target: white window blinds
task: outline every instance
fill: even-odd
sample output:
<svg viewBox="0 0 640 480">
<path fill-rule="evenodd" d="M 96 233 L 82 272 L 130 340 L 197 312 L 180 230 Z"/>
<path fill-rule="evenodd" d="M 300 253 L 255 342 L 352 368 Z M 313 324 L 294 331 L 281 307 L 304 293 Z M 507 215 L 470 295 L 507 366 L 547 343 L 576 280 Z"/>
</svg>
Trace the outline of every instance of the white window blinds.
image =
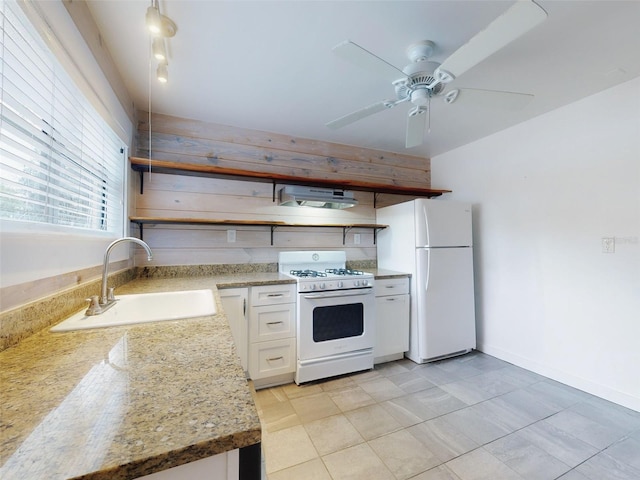
<svg viewBox="0 0 640 480">
<path fill-rule="evenodd" d="M 14 0 L 2 0 L 1 4 L 0 64 L 0 219 L 71 227 L 122 234 L 123 228 L 125 145 L 84 97 Z"/>
</svg>

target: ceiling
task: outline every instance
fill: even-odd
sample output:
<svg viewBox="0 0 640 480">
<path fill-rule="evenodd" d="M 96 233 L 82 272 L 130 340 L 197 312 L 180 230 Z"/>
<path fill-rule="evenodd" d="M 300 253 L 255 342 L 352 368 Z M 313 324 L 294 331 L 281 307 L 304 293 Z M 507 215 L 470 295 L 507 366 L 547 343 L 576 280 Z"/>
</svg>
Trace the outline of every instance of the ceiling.
<svg viewBox="0 0 640 480">
<path fill-rule="evenodd" d="M 437 96 L 431 102 L 430 129 L 422 146 L 405 149 L 405 133 L 408 104 L 401 104 L 334 131 L 324 123 L 382 100 L 395 97 L 393 86 L 386 80 L 338 57 L 331 48 L 347 38 L 401 69 L 409 62 L 405 52 L 409 44 L 430 39 L 437 45 L 431 60 L 441 62 L 511 6 L 511 1 L 470 0 L 380 1 L 268 1 L 160 0 L 160 10 L 177 24 L 177 34 L 168 41 L 169 83 L 162 85 L 150 78 L 150 43 L 143 19 L 151 0 L 86 0 L 137 109 L 148 109 L 150 84 L 152 112 L 306 138 L 428 157 L 435 156 L 640 75 L 640 1 L 587 1 L 537 0 L 549 16 L 543 23 L 463 74 L 447 87 L 485 89 L 534 94 L 534 98 L 524 109 L 510 110 L 490 102 L 465 102 L 463 93 L 454 104 L 446 104 Z"/>
</svg>

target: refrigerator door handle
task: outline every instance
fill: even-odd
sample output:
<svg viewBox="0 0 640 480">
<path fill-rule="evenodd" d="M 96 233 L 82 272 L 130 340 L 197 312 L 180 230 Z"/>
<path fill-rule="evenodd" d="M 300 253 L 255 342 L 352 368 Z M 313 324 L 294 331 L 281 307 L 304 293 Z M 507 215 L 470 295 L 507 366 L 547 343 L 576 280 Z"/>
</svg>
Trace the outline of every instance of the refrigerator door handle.
<svg viewBox="0 0 640 480">
<path fill-rule="evenodd" d="M 426 256 L 426 267 L 425 290 L 425 292 L 427 292 L 429 287 L 430 267 L 430 251 L 431 250 L 427 249 L 425 250 Z"/>
</svg>

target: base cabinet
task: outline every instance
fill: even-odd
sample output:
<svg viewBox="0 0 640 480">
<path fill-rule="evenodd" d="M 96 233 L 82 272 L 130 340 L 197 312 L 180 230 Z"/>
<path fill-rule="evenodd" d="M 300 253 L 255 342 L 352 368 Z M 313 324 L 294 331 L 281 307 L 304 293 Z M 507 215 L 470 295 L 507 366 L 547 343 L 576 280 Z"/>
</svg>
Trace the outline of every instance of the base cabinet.
<svg viewBox="0 0 640 480">
<path fill-rule="evenodd" d="M 241 361 L 241 365 L 246 373 L 248 370 L 248 322 L 247 318 L 249 294 L 249 288 L 232 288 L 228 289 L 219 289 L 219 294 L 225 314 L 230 326 L 238 354 Z"/>
<path fill-rule="evenodd" d="M 235 449 L 230 451 L 168 469 L 138 478 L 141 480 L 182 480 L 187 479 L 210 480 L 240 480 L 239 471 L 239 449 Z"/>
<path fill-rule="evenodd" d="M 376 342 L 374 348 L 374 363 L 381 363 L 402 358 L 409 347 L 409 324 L 410 320 L 409 277 L 387 279 L 377 279 L 375 284 L 376 296 Z"/>
<path fill-rule="evenodd" d="M 261 443 L 235 449 L 182 465 L 137 478 L 141 480 L 257 480 L 262 480 L 262 462 Z"/>
<path fill-rule="evenodd" d="M 261 388 L 291 382 L 295 373 L 296 349 L 296 290 L 294 284 L 275 284 L 240 288 L 219 289 L 219 293 L 225 313 L 229 322 L 242 365 L 249 378 L 254 381 L 254 387 Z"/>
<path fill-rule="evenodd" d="M 296 290 L 294 284 L 280 284 L 251 287 L 250 298 L 249 323 L 249 377 L 253 380 L 255 388 L 262 388 L 292 381 L 295 372 L 296 350 Z"/>
</svg>

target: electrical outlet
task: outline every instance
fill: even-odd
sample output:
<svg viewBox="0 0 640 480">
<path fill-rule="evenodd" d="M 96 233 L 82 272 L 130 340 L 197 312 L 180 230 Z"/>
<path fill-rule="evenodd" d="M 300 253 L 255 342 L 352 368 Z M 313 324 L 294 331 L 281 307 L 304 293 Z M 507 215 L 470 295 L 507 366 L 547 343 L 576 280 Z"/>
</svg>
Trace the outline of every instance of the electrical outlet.
<svg viewBox="0 0 640 480">
<path fill-rule="evenodd" d="M 236 230 L 234 229 L 231 229 L 227 230 L 227 241 L 228 243 L 232 243 L 236 242 Z"/>
<path fill-rule="evenodd" d="M 361 242 L 361 234 L 357 233 L 355 234 L 354 235 L 354 244 L 359 245 Z"/>
<path fill-rule="evenodd" d="M 603 237 L 602 240 L 602 253 L 615 253 L 615 237 Z"/>
</svg>

